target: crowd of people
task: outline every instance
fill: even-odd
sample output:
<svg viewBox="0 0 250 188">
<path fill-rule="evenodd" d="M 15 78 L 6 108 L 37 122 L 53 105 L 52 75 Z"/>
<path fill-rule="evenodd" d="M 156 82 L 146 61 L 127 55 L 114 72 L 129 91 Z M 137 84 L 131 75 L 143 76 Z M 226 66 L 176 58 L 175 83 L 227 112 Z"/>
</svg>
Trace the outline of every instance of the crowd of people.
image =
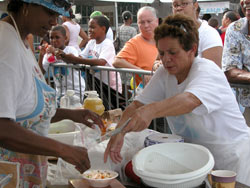
<svg viewBox="0 0 250 188">
<path fill-rule="evenodd" d="M 233 83 L 250 84 L 250 0 L 241 0 L 239 9 L 243 14 L 241 19 L 238 12 L 230 10 L 224 13 L 221 27 L 216 26 L 216 22 L 212 16 L 207 22 L 198 17 L 200 9 L 197 1 L 172 0 L 172 14 L 163 19 L 160 25 L 157 12 L 153 7 L 145 6 L 138 10 L 137 15 L 138 34 L 136 29 L 132 27 L 133 16 L 131 12 L 125 11 L 122 15 L 123 23 L 114 36 L 120 40 L 118 51 L 114 46 L 114 37 L 109 18 L 99 11 L 94 11 L 90 16 L 87 35 L 79 24 L 72 20 L 74 16 L 69 0 L 11 0 L 8 4 L 8 13 L 0 22 L 0 43 L 5 45 L 0 47 L 0 87 L 1 91 L 0 96 L 0 161 L 20 162 L 21 166 L 20 171 L 20 187 L 46 187 L 47 156 L 61 157 L 66 161 L 74 165 L 81 173 L 90 167 L 87 148 L 67 145 L 46 137 L 50 123 L 66 119 L 85 124 L 92 128 L 95 123 L 101 128 L 104 126 L 100 116 L 86 109 L 70 109 L 58 108 L 58 100 L 61 94 L 65 94 L 67 88 L 76 90 L 76 94 L 84 93 L 86 75 L 79 75 L 76 70 L 70 71 L 66 68 L 55 68 L 52 73 L 55 81 L 55 90 L 47 85 L 44 75 L 48 70 L 50 63 L 84 64 L 84 65 L 145 70 L 153 70 L 154 64 L 158 65 L 153 76 L 144 76 L 136 75 L 136 85 L 142 82 L 146 84 L 144 89 L 124 111 L 117 127 L 130 118 L 130 121 L 123 131 L 110 139 L 104 155 L 104 162 L 109 157 L 116 163 L 122 161 L 121 150 L 125 134 L 129 132 L 137 132 L 146 129 L 154 118 L 166 117 L 172 133 L 182 136 L 185 141 L 203 145 L 210 149 L 215 159 L 215 169 L 227 169 L 237 171 L 237 181 L 250 186 L 250 168 L 245 168 L 250 161 L 250 130 L 247 124 L 250 118 L 250 89 L 239 89 L 239 101 L 237 101 L 229 82 Z M 105 73 L 93 72 L 98 83 L 103 82 L 96 90 L 100 91 L 123 94 L 120 75 L 113 72 Z M 39 59 L 37 62 L 28 39 L 33 35 L 42 37 Z M 32 172 L 26 173 L 25 169 L 27 165 L 35 168 Z M 238 102 L 245 107 L 245 113 L 241 113 Z M 61 25 L 56 22 L 60 14 L 63 21 Z"/>
</svg>

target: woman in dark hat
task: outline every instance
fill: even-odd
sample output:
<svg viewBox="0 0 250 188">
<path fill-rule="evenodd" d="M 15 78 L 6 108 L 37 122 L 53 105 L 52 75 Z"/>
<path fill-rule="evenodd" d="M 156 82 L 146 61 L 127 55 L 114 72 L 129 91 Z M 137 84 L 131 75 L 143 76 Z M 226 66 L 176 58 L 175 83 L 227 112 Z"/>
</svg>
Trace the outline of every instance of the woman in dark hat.
<svg viewBox="0 0 250 188">
<path fill-rule="evenodd" d="M 51 139 L 47 138 L 48 130 L 51 122 L 55 122 L 64 119 L 70 119 L 76 122 L 83 123 L 91 127 L 93 125 L 87 121 L 90 119 L 101 127 L 103 125 L 98 115 L 87 110 L 82 110 L 56 109 L 56 98 L 54 89 L 50 88 L 46 83 L 36 60 L 27 42 L 26 38 L 29 33 L 42 37 L 50 30 L 52 26 L 56 25 L 59 14 L 67 15 L 71 4 L 66 0 L 10 0 L 7 7 L 9 15 L 0 21 L 0 91 L 0 130 L 0 161 L 16 162 L 21 165 L 19 173 L 20 183 L 19 187 L 40 187 L 44 188 L 46 186 L 47 160 L 45 156 L 51 156 L 60 157 L 73 165 L 82 173 L 90 167 L 90 164 L 86 148 L 64 144 Z"/>
</svg>

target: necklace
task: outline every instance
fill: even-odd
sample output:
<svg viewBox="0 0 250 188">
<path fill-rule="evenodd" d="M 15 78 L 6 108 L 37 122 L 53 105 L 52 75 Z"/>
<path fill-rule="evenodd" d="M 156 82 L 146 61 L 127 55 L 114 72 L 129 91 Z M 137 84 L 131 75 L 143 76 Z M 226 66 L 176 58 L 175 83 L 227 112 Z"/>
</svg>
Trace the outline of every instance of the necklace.
<svg viewBox="0 0 250 188">
<path fill-rule="evenodd" d="M 15 21 L 15 20 L 11 14 L 9 14 L 10 17 L 13 23 L 16 30 L 17 34 L 19 38 L 23 43 L 23 44 L 26 49 L 29 48 L 29 45 L 26 39 L 23 40 L 21 37 L 19 30 Z"/>
</svg>

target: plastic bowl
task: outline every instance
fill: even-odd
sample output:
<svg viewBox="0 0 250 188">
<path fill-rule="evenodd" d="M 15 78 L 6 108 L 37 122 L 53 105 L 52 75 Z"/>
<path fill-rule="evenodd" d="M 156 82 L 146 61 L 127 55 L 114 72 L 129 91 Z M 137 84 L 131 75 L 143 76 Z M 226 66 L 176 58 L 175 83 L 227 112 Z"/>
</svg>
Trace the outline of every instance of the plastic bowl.
<svg viewBox="0 0 250 188">
<path fill-rule="evenodd" d="M 163 188 L 191 188 L 198 187 L 203 183 L 207 176 L 207 174 L 203 175 L 205 174 L 202 175 L 188 179 L 187 179 L 172 181 L 161 180 L 157 180 L 153 178 L 141 178 L 144 183 L 145 184 L 152 187 Z"/>
<path fill-rule="evenodd" d="M 48 137 L 50 138 L 66 144 L 73 145 L 74 143 L 75 138 L 79 137 L 81 133 L 79 130 L 76 130 L 76 126 L 74 122 L 70 120 L 63 120 L 56 123 L 52 123 L 50 126 Z"/>
<path fill-rule="evenodd" d="M 92 187 L 106 187 L 110 185 L 111 181 L 117 177 L 118 175 L 118 173 L 114 171 L 109 170 L 105 170 L 95 169 L 96 170 L 91 169 L 93 170 L 88 170 L 83 173 L 83 179 L 87 180 Z M 98 177 L 90 177 L 94 174 L 98 174 L 96 173 L 101 174 L 101 173 L 108 174 L 106 173 L 110 174 L 110 177 L 102 177 L 104 178 Z"/>
<path fill-rule="evenodd" d="M 193 187 L 193 185 L 200 185 L 214 166 L 214 159 L 212 155 L 208 149 L 203 146 L 194 144 L 184 143 L 162 143 L 145 148 L 138 152 L 133 158 L 133 169 L 136 175 L 140 177 L 146 184 L 155 187 Z"/>
</svg>

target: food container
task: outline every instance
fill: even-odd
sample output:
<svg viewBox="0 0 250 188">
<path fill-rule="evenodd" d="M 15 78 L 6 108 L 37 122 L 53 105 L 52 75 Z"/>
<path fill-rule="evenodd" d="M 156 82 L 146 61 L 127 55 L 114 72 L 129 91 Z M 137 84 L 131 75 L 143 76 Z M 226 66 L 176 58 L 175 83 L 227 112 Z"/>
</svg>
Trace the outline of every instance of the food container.
<svg viewBox="0 0 250 188">
<path fill-rule="evenodd" d="M 140 151 L 134 156 L 132 161 L 133 165 L 133 170 L 137 176 L 139 176 L 145 184 L 154 187 L 163 188 L 167 187 L 174 188 L 190 188 L 200 186 L 214 166 L 214 159 L 212 155 L 208 149 L 203 146 L 194 144 L 184 143 L 161 143 L 145 148 Z"/>
<path fill-rule="evenodd" d="M 155 133 L 155 134 L 150 135 L 145 138 L 144 145 L 146 147 L 156 144 L 165 143 L 171 143 L 180 142 L 184 142 L 184 140 L 181 136 L 170 134 L 159 133 Z"/>
<path fill-rule="evenodd" d="M 66 144 L 73 145 L 75 139 L 81 139 L 81 134 L 80 127 L 78 130 L 76 125 L 73 121 L 69 120 L 63 120 L 56 123 L 52 123 L 50 127 L 48 137 L 50 138 Z"/>
<path fill-rule="evenodd" d="M 105 187 L 109 186 L 112 180 L 115 179 L 118 175 L 118 173 L 114 171 L 108 170 L 102 170 L 94 169 L 96 170 L 91 169 L 93 170 L 88 170 L 83 173 L 83 179 L 87 180 L 92 187 Z"/>
</svg>

